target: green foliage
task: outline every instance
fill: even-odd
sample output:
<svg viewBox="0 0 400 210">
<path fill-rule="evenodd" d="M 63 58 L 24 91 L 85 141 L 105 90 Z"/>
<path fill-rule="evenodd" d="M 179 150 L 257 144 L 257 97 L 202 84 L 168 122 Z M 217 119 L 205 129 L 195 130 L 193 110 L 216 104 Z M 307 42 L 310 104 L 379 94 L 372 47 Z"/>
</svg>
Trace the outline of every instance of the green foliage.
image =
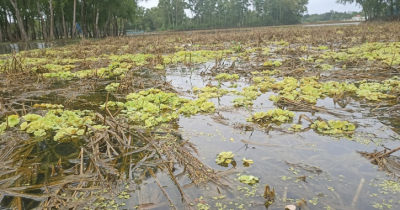
<svg viewBox="0 0 400 210">
<path fill-rule="evenodd" d="M 108 101 L 107 104 L 107 109 L 114 111 L 113 110 L 123 109 L 124 108 L 124 104 L 125 103 L 121 102 Z M 106 103 L 105 103 L 99 107 L 102 108 L 100 109 L 104 110 L 106 105 Z"/>
<path fill-rule="evenodd" d="M 256 177 L 251 175 L 240 175 L 242 176 L 238 177 L 238 180 L 243 183 L 251 185 L 256 183 L 260 180 Z"/>
<path fill-rule="evenodd" d="M 292 131 L 298 132 L 301 131 L 302 127 L 302 125 L 294 124 L 287 130 Z"/>
<path fill-rule="evenodd" d="M 293 112 L 287 110 L 277 109 L 273 109 L 275 110 L 270 110 L 267 112 L 259 112 L 252 114 L 254 115 L 246 119 L 247 121 L 254 122 L 262 122 L 271 121 L 282 122 L 286 122 L 292 119 L 295 115 Z"/>
<path fill-rule="evenodd" d="M 329 120 L 328 122 L 316 120 L 311 126 L 311 128 L 316 129 L 316 131 L 326 134 L 339 134 L 345 132 L 354 131 L 356 128 L 354 124 L 352 123 L 347 122 L 349 121 Z"/>
<path fill-rule="evenodd" d="M 374 101 L 380 101 L 380 99 L 395 99 L 396 97 L 397 96 L 381 93 L 384 92 L 392 92 L 398 91 L 400 83 L 399 81 L 392 80 L 388 80 L 383 83 L 384 84 L 376 83 L 366 83 L 364 80 L 360 85 L 356 93 L 358 97 L 364 97 L 369 100 Z"/>
<path fill-rule="evenodd" d="M 183 107 L 178 111 L 181 113 L 188 115 L 192 115 L 196 114 L 200 112 L 210 113 L 215 111 L 215 107 L 214 103 L 210 102 L 207 101 L 207 98 L 203 98 L 205 97 L 201 98 L 200 98 L 194 101 L 190 101 L 190 102 L 184 104 Z"/>
<path fill-rule="evenodd" d="M 215 79 L 220 80 L 238 80 L 240 78 L 239 75 L 235 74 L 221 73 L 222 74 L 218 74 L 215 78 Z"/>
<path fill-rule="evenodd" d="M 252 100 L 250 100 L 246 98 L 242 97 L 240 97 L 233 99 L 232 102 L 233 103 L 235 107 L 246 106 L 252 106 L 253 104 Z"/>
<path fill-rule="evenodd" d="M 8 127 L 12 128 L 16 126 L 16 125 L 20 123 L 20 120 L 18 115 L 11 115 L 9 116 L 8 117 Z M 4 123 L 0 124 L 0 133 L 4 132 L 7 128 L 7 122 L 2 122 Z"/>
<path fill-rule="evenodd" d="M 277 60 L 275 61 L 268 61 L 263 63 L 263 66 L 273 66 L 277 67 L 282 66 L 282 62 Z"/>
<path fill-rule="evenodd" d="M 185 62 L 190 63 L 188 62 L 195 63 L 204 63 L 210 60 L 217 58 L 222 58 L 225 54 L 225 56 L 234 52 L 231 50 L 220 50 L 214 51 L 210 50 L 206 50 L 190 51 L 190 52 L 181 50 L 171 55 L 167 55 L 163 56 L 164 63 L 166 64 L 183 63 Z"/>
<path fill-rule="evenodd" d="M 222 152 L 217 155 L 217 159 L 216 160 L 217 164 L 221 164 L 226 163 L 228 164 L 231 163 L 235 154 L 232 154 L 232 152 Z"/>
<path fill-rule="evenodd" d="M 209 87 L 207 86 L 200 89 L 201 88 L 195 87 L 193 88 L 193 92 L 198 94 L 199 99 L 200 98 L 204 97 L 205 98 L 218 98 L 229 93 L 229 90 L 225 89 L 223 89 L 215 87 Z"/>
<path fill-rule="evenodd" d="M 249 9 L 250 2 L 246 1 L 234 2 L 236 3 L 228 2 L 206 1 L 200 3 L 193 1 L 174 0 L 174 1 L 161 2 L 158 6 L 150 9 L 139 7 L 137 11 L 137 19 L 130 24 L 131 28 L 146 31 L 184 30 L 225 28 L 238 27 L 280 25 L 301 23 L 302 14 L 307 11 L 308 0 L 293 0 L 289 1 L 265 0 L 253 2 L 253 9 Z M 193 17 L 187 17 L 184 10 L 190 8 Z"/>
<path fill-rule="evenodd" d="M 34 108 L 49 109 L 63 109 L 64 107 L 63 105 L 53 104 L 34 104 L 33 106 Z"/>
<path fill-rule="evenodd" d="M 303 22 L 310 23 L 314 23 L 324 21 L 339 21 L 352 19 L 354 17 L 358 15 L 361 15 L 361 12 L 339 12 L 331 10 L 332 11 L 321 14 L 305 14 L 303 17 Z"/>
<path fill-rule="evenodd" d="M 332 70 L 333 68 L 334 67 L 328 64 L 324 64 L 320 65 L 317 65 L 314 67 L 319 68 L 325 71 L 328 70 Z"/>
<path fill-rule="evenodd" d="M 355 46 L 350 48 L 343 52 L 342 51 L 336 52 L 329 51 L 324 53 L 322 57 L 325 59 L 334 59 L 338 61 L 349 60 L 355 61 L 360 60 L 376 61 L 380 61 L 389 65 L 396 65 L 400 64 L 400 42 L 391 42 L 387 43 L 373 42 L 371 43 L 365 43 L 360 46 Z"/>
<path fill-rule="evenodd" d="M 283 41 L 283 39 L 280 40 L 282 41 L 276 42 L 275 43 L 275 44 L 283 46 L 287 46 L 291 43 Z"/>
<path fill-rule="evenodd" d="M 21 122 L 20 121 L 20 120 L 18 115 L 11 115 L 9 116 L 8 117 L 8 123 L 9 127 L 13 127 Z"/>
<path fill-rule="evenodd" d="M 124 107 L 122 111 L 123 115 L 130 120 L 129 121 L 134 123 L 144 125 L 147 127 L 153 127 L 163 123 L 166 123 L 179 118 L 179 113 L 187 115 L 194 115 L 198 113 L 210 113 L 215 111 L 215 103 L 209 102 L 207 98 L 203 97 L 193 101 L 180 97 L 174 93 L 167 93 L 157 89 L 150 89 L 145 91 L 141 91 L 138 93 L 132 93 L 127 95 L 125 99 L 129 100 L 124 104 L 120 104 L 121 108 Z M 114 102 L 118 104 L 119 102 Z"/>
<path fill-rule="evenodd" d="M 93 113 L 89 111 L 73 111 L 57 109 L 57 110 L 54 109 L 47 112 L 44 117 L 36 114 L 27 114 L 21 118 L 25 120 L 20 126 L 20 130 L 32 134 L 36 137 L 44 136 L 55 130 L 56 134 L 53 140 L 58 141 L 64 138 L 69 137 L 73 138 L 84 135 L 85 125 L 87 124 L 92 125 L 97 129 L 103 129 L 107 127 L 99 125 L 94 125 L 93 121 L 94 117 Z M 14 125 L 20 124 L 19 118 L 15 118 Z M 93 132 L 89 129 L 87 133 Z"/>
<path fill-rule="evenodd" d="M 242 160 L 244 164 L 252 164 L 255 162 L 253 160 L 244 158 Z"/>
<path fill-rule="evenodd" d="M 243 49 L 243 48 L 240 42 L 237 43 L 237 44 L 232 47 L 233 48 L 231 49 L 237 53 L 241 52 Z M 233 43 L 234 45 L 234 42 Z"/>
<path fill-rule="evenodd" d="M 120 85 L 120 83 L 112 83 L 108 85 L 107 85 L 105 89 L 106 91 L 111 92 L 116 92 Z"/>
</svg>

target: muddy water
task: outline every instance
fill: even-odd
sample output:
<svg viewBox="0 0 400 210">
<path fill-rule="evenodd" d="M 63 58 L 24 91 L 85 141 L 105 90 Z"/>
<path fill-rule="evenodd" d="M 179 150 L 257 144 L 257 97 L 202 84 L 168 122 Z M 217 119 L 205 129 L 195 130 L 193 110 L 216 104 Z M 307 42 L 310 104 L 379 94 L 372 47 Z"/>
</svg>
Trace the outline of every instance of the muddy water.
<svg viewBox="0 0 400 210">
<path fill-rule="evenodd" d="M 183 135 L 183 139 L 195 143 L 199 154 L 198 158 L 213 169 L 231 172 L 224 179 L 230 184 L 231 189 L 221 189 L 211 183 L 206 187 L 198 188 L 190 184 L 191 180 L 186 176 L 178 180 L 187 194 L 196 205 L 195 199 L 201 197 L 214 210 L 220 204 L 228 209 L 260 209 L 281 210 L 286 205 L 295 203 L 297 199 L 305 199 L 308 203 L 307 209 L 358 209 L 372 210 L 376 204 L 382 205 L 387 209 L 390 204 L 394 210 L 400 208 L 398 195 L 375 185 L 391 178 L 381 171 L 367 159 L 361 156 L 357 151 L 371 152 L 388 148 L 396 148 L 400 146 L 398 134 L 391 130 L 390 126 L 398 126 L 398 120 L 390 117 L 377 116 L 370 111 L 377 105 L 361 104 L 352 98 L 346 106 L 341 107 L 330 98 L 319 100 L 316 106 L 323 106 L 345 116 L 339 118 L 330 114 L 320 113 L 297 112 L 292 122 L 296 124 L 299 116 L 304 114 L 314 119 L 319 116 L 325 119 L 349 120 L 358 124 L 356 132 L 353 136 L 336 137 L 318 134 L 312 130 L 292 134 L 273 130 L 268 133 L 257 130 L 245 132 L 233 129 L 234 123 L 247 123 L 245 119 L 250 115 L 244 108 L 234 109 L 231 102 L 236 96 L 229 95 L 210 100 L 217 105 L 217 112 L 226 118 L 225 123 L 215 121 L 211 115 L 199 115 L 188 118 L 182 116 L 179 120 L 179 130 Z M 35 142 L 33 154 L 44 154 L 40 160 L 43 168 L 63 158 L 63 168 L 70 168 L 82 142 L 66 143 L 59 144 L 46 137 L 44 141 Z M 195 86 L 204 87 L 211 81 L 214 86 L 219 83 L 206 76 L 199 76 L 199 72 L 211 64 L 200 65 L 191 75 L 189 69 L 178 67 L 168 69 L 166 78 L 180 93 L 181 97 L 195 98 L 191 91 Z M 151 176 L 146 176 L 144 180 L 135 180 L 139 186 L 130 192 L 130 199 L 123 201 L 129 209 L 141 204 L 151 204 L 152 209 L 166 209 L 169 203 Z M 70 109 L 95 109 L 105 102 L 107 96 L 102 85 L 96 90 L 77 96 L 78 102 L 71 105 Z M 183 209 L 179 192 L 172 180 L 163 171 L 155 171 L 158 179 L 178 209 Z M 267 92 L 255 100 L 251 112 L 266 111 L 277 107 L 268 99 L 274 92 Z M 42 102 L 62 103 L 68 99 L 68 94 L 50 91 L 50 94 L 27 97 Z M 231 164 L 223 166 L 215 164 L 216 155 L 224 151 L 232 151 L 235 155 L 234 160 Z M 274 203 L 267 208 L 264 204 L 265 200 L 262 196 L 266 184 L 275 188 L 277 196 Z M 259 183 L 253 186 L 244 185 L 237 180 L 238 174 L 254 175 L 260 179 Z M 39 203 L 31 199 L 22 199 L 23 204 L 28 210 Z M 255 160 L 253 164 L 248 167 L 243 165 L 242 158 Z M 247 86 L 244 77 L 238 83 L 238 91 Z M 45 174 L 39 174 L 35 184 L 43 183 Z M 10 197 L 5 197 L 0 206 L 9 206 Z M 280 125 L 286 130 L 293 124 L 291 122 Z M 311 123 L 302 120 L 303 129 Z M 227 88 L 231 82 L 224 82 L 221 87 Z M 178 168 L 174 173 L 179 174 L 183 170 Z M 65 88 L 69 82 L 58 85 Z M 305 180 L 297 179 L 297 177 L 307 176 Z M 213 199 L 220 196 L 227 196 L 222 199 Z M 141 172 L 139 168 L 138 174 L 132 174 L 135 178 Z M 246 196 L 251 191 L 255 196 Z M 39 192 L 29 192 L 34 194 Z"/>
<path fill-rule="evenodd" d="M 319 116 L 324 119 L 347 120 L 358 123 L 358 128 L 354 137 L 335 137 L 318 134 L 311 130 L 304 132 L 292 134 L 285 134 L 279 131 L 273 131 L 268 134 L 259 131 L 245 132 L 240 132 L 232 128 L 233 123 L 245 123 L 249 114 L 246 110 L 230 108 L 226 111 L 218 112 L 228 119 L 229 126 L 214 121 L 210 116 L 197 116 L 190 118 L 181 118 L 179 123 L 186 138 L 197 144 L 201 156 L 207 164 L 215 169 L 223 171 L 230 169 L 236 169 L 241 174 L 249 174 L 259 177 L 261 186 L 268 185 L 275 188 L 279 198 L 317 200 L 316 205 L 308 204 L 308 209 L 322 209 L 330 207 L 334 209 L 376 209 L 372 206 L 375 202 L 382 204 L 382 198 L 395 209 L 400 208 L 398 196 L 390 193 L 386 195 L 382 194 L 382 190 L 371 185 L 381 180 L 390 178 L 368 160 L 355 151 L 364 151 L 371 152 L 388 148 L 399 148 L 398 134 L 389 129 L 389 126 L 382 124 L 377 117 L 364 117 L 370 112 L 368 107 L 360 107 L 359 103 L 353 100 L 344 108 L 334 103 L 332 98 L 319 100 L 318 104 L 346 115 L 340 118 L 327 114 L 316 113 L 313 117 Z M 166 78 L 184 91 L 189 90 L 194 86 L 203 87 L 209 82 L 206 78 L 196 76 L 184 77 L 177 71 Z M 263 199 L 260 195 L 264 192 L 262 187 L 257 187 L 257 198 L 247 198 L 239 192 L 232 198 L 234 205 L 228 204 L 228 208 L 236 208 L 235 203 L 246 204 L 252 203 L 258 205 L 247 209 L 266 209 L 262 204 Z M 252 111 L 257 112 L 277 108 L 268 99 L 272 92 L 261 95 L 254 103 Z M 236 164 L 230 164 L 227 168 L 216 164 L 214 159 L 221 151 L 234 151 Z M 233 106 L 230 102 L 234 96 L 224 96 L 220 98 L 211 100 L 221 109 Z M 283 209 L 283 206 L 294 202 L 292 201 L 275 200 L 277 201 L 267 209 Z M 310 171 L 310 168 L 297 168 L 287 164 L 286 162 L 295 164 L 300 163 L 319 168 L 321 172 Z M 254 164 L 249 167 L 243 167 L 241 159 L 244 158 L 254 160 Z M 215 189 L 210 189 L 210 197 L 219 196 Z M 296 112 L 295 122 L 302 113 L 310 117 L 311 113 Z M 299 181 L 295 177 L 307 176 L 306 181 Z M 232 181 L 234 186 L 238 185 L 234 179 L 237 175 L 232 175 Z M 303 128 L 308 126 L 310 122 L 302 121 Z M 292 125 L 288 123 L 281 126 L 287 129 Z M 245 87 L 245 83 L 241 81 L 238 86 Z M 358 188 L 362 189 L 357 195 Z M 229 86 L 229 82 L 224 85 Z"/>
</svg>

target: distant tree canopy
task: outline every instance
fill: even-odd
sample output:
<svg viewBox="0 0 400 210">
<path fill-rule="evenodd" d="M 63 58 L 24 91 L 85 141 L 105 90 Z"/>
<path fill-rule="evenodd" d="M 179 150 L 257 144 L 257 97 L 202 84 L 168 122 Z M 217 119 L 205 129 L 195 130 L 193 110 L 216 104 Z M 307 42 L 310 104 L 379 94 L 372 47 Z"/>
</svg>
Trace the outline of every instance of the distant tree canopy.
<svg viewBox="0 0 400 210">
<path fill-rule="evenodd" d="M 260 26 L 295 24 L 300 23 L 304 12 L 307 11 L 308 0 L 185 0 L 159 0 L 158 6 L 150 9 L 139 8 L 137 12 L 137 19 L 129 25 L 130 29 L 149 31 L 156 30 L 182 30 L 199 29 L 222 28 L 237 27 Z"/>
<path fill-rule="evenodd" d="M 128 29 L 140 31 L 208 29 L 219 28 L 244 27 L 296 24 L 302 22 L 311 22 L 348 19 L 356 14 L 332 12 L 319 15 L 303 15 L 307 10 L 308 0 L 160 0 L 157 7 L 146 9 L 137 5 L 138 0 L 0 0 L 0 41 L 23 41 L 39 39 L 51 40 L 55 38 L 75 38 L 78 34 L 87 37 L 98 37 L 126 35 Z M 340 4 L 355 3 L 361 6 L 367 19 L 382 16 L 400 14 L 400 0 L 336 0 Z"/>
<path fill-rule="evenodd" d="M 84 36 L 89 37 L 114 36 L 125 34 L 127 23 L 135 20 L 137 7 L 137 0 L 0 0 L 0 42 L 5 41 L 23 41 L 39 39 L 40 38 L 47 39 L 75 37 L 77 33 L 75 23 L 80 25 L 81 30 L 77 30 Z"/>
<path fill-rule="evenodd" d="M 313 23 L 323 21 L 336 21 L 347 20 L 358 15 L 362 15 L 362 12 L 338 12 L 331 10 L 331 11 L 326 13 L 320 14 L 307 14 L 303 16 L 303 22 L 308 23 Z"/>
<path fill-rule="evenodd" d="M 400 0 L 337 0 L 337 3 L 347 4 L 348 3 L 355 3 L 361 6 L 367 20 L 373 18 L 375 18 L 383 16 L 395 15 L 400 14 Z"/>
</svg>

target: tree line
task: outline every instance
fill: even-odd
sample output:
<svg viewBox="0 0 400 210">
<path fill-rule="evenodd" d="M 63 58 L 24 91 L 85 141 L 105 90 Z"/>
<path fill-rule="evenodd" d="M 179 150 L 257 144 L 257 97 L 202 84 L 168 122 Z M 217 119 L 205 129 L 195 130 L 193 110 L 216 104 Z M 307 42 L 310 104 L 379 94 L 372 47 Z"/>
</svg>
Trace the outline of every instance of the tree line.
<svg viewBox="0 0 400 210">
<path fill-rule="evenodd" d="M 315 19 L 324 19 L 329 18 L 334 20 L 347 16 L 351 14 L 334 13 L 330 12 L 319 16 L 313 15 L 303 15 L 307 10 L 308 0 L 160 0 L 157 7 L 146 9 L 137 5 L 137 0 L 0 0 L 0 41 L 23 41 L 40 39 L 51 40 L 58 38 L 74 38 L 78 35 L 90 38 L 96 38 L 110 36 L 126 35 L 128 29 L 139 31 L 185 30 L 261 26 L 296 24 L 311 21 Z M 367 19 L 383 16 L 400 14 L 400 0 L 337 0 L 339 4 L 355 3 L 361 6 Z"/>
<path fill-rule="evenodd" d="M 350 3 L 355 3 L 361 6 L 365 16 L 366 20 L 368 20 L 384 16 L 392 16 L 400 14 L 400 0 L 337 0 L 337 3 L 345 4 Z"/>
<path fill-rule="evenodd" d="M 307 11 L 308 0 L 159 0 L 158 6 L 150 9 L 138 8 L 137 14 L 137 18 L 129 25 L 131 29 L 135 29 L 139 31 L 168 30 L 183 30 L 200 29 L 221 28 L 244 27 L 278 25 L 295 24 L 300 23 L 304 12 Z"/>
<path fill-rule="evenodd" d="M 352 19 L 354 17 L 358 15 L 362 15 L 362 12 L 338 12 L 331 10 L 332 11 L 321 14 L 307 14 L 303 16 L 303 22 L 308 23 L 313 23 L 323 21 L 339 21 Z"/>
<path fill-rule="evenodd" d="M 116 36 L 126 34 L 128 21 L 134 20 L 137 3 L 135 0 L 0 0 L 0 42 L 7 41 L 15 42 L 16 41 L 24 41 L 41 39 L 50 40 L 64 38 L 76 38 L 77 35 L 92 38 L 97 38 L 107 36 Z M 80 24 L 78 28 L 76 24 Z"/>
</svg>

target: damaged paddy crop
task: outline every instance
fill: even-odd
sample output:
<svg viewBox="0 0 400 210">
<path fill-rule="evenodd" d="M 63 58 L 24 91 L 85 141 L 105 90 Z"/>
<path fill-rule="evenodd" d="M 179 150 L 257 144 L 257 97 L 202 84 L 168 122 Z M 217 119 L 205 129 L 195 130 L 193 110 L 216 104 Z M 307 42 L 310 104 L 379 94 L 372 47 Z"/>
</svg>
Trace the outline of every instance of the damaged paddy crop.
<svg viewBox="0 0 400 210">
<path fill-rule="evenodd" d="M 262 28 L 232 32 L 216 31 L 212 33 L 188 32 L 126 38 L 110 38 L 93 41 L 86 40 L 67 46 L 0 55 L 0 151 L 0 206 L 12 209 L 269 209 L 284 210 L 286 205 L 296 205 L 304 209 L 400 209 L 399 188 L 400 106 L 400 44 L 398 23 L 381 24 L 363 24 L 358 26 L 278 29 Z"/>
</svg>

